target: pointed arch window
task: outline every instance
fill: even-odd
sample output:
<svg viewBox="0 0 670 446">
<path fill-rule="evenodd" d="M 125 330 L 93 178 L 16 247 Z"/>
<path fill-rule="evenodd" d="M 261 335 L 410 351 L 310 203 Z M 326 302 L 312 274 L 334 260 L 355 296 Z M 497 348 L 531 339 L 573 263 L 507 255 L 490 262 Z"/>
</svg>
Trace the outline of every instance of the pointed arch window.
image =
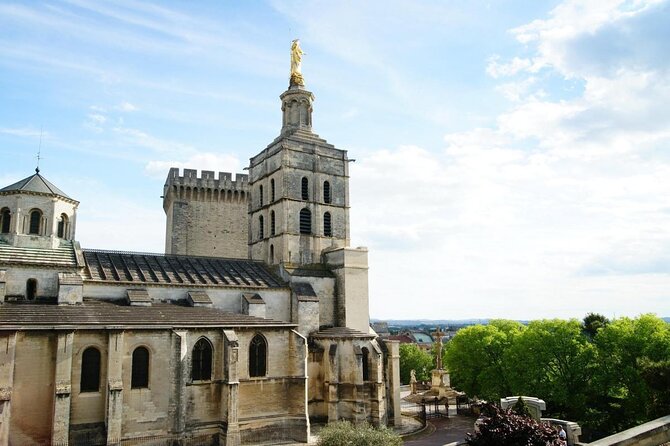
<svg viewBox="0 0 670 446">
<path fill-rule="evenodd" d="M 276 223 L 275 212 L 273 211 L 271 211 L 270 216 L 270 235 L 273 236 L 275 235 L 275 227 Z"/>
<path fill-rule="evenodd" d="M 263 200 L 264 202 L 263 195 L 263 187 L 261 184 L 259 187 L 259 206 L 263 206 Z"/>
<path fill-rule="evenodd" d="M 369 352 L 368 348 L 364 347 L 362 349 L 362 375 L 363 381 L 370 381 L 370 377 L 369 356 Z"/>
<path fill-rule="evenodd" d="M 311 212 L 308 208 L 303 208 L 300 212 L 299 220 L 300 234 L 312 234 L 311 223 Z"/>
<path fill-rule="evenodd" d="M 261 239 L 261 241 L 264 237 L 264 218 L 263 216 L 259 216 L 258 223 L 259 221 L 259 239 Z"/>
<path fill-rule="evenodd" d="M 270 181 L 271 194 L 270 201 L 273 202 L 275 201 L 275 181 L 276 180 L 272 179 Z"/>
<path fill-rule="evenodd" d="M 301 187 L 301 196 L 302 200 L 309 200 L 309 182 L 306 176 L 302 178 Z"/>
<path fill-rule="evenodd" d="M 9 233 L 10 231 L 11 215 L 9 208 L 4 207 L 0 212 L 0 233 Z"/>
<path fill-rule="evenodd" d="M 249 349 L 249 377 L 262 377 L 267 375 L 267 343 L 264 337 L 260 334 L 256 334 L 252 339 Z"/>
<path fill-rule="evenodd" d="M 26 298 L 29 300 L 33 300 L 36 298 L 37 288 L 37 280 L 33 278 L 27 280 L 26 285 Z"/>
<path fill-rule="evenodd" d="M 66 214 L 61 214 L 60 218 L 58 222 L 57 236 L 60 238 L 66 238 L 66 234 L 68 225 L 68 218 Z"/>
<path fill-rule="evenodd" d="M 330 212 L 325 212 L 324 215 L 323 219 L 324 231 L 324 236 L 328 237 L 332 237 L 332 229 L 331 216 Z"/>
<path fill-rule="evenodd" d="M 142 388 L 148 388 L 149 378 L 149 360 L 150 358 L 148 349 L 145 347 L 138 347 L 133 351 L 132 358 L 131 381 L 131 389 Z"/>
<path fill-rule="evenodd" d="M 80 385 L 80 392 L 98 392 L 100 385 L 101 355 L 99 350 L 94 347 L 89 347 L 84 350 L 82 355 Z"/>
<path fill-rule="evenodd" d="M 323 188 L 323 198 L 325 203 L 331 203 L 332 199 L 331 194 L 331 189 L 329 181 L 324 181 Z"/>
<path fill-rule="evenodd" d="M 40 234 L 42 216 L 42 212 L 37 209 L 30 211 L 29 234 L 38 235 Z"/>
<path fill-rule="evenodd" d="M 193 381 L 206 381 L 211 380 L 212 368 L 212 347 L 210 342 L 205 338 L 201 338 L 196 343 L 193 349 L 192 356 L 192 367 L 191 376 Z"/>
<path fill-rule="evenodd" d="M 272 245 L 270 245 L 270 263 L 273 264 L 274 262 L 274 246 Z"/>
</svg>

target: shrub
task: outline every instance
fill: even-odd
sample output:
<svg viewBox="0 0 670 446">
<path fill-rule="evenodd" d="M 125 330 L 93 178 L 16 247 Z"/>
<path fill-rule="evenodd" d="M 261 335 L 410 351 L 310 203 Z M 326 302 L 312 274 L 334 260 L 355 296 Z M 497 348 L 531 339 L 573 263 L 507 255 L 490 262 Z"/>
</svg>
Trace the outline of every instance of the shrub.
<svg viewBox="0 0 670 446">
<path fill-rule="evenodd" d="M 472 434 L 468 433 L 466 437 L 467 444 L 474 446 L 558 446 L 562 444 L 557 433 L 551 426 L 542 424 L 529 417 L 518 415 L 511 411 L 504 411 L 490 404 L 482 411 L 488 416 L 478 424 L 478 432 Z"/>
<path fill-rule="evenodd" d="M 329 424 L 323 428 L 319 434 L 319 440 L 316 446 L 402 446 L 402 441 L 400 437 L 391 430 L 384 426 L 376 428 L 367 423 L 360 425 L 354 425 L 347 421 L 339 421 Z"/>
</svg>

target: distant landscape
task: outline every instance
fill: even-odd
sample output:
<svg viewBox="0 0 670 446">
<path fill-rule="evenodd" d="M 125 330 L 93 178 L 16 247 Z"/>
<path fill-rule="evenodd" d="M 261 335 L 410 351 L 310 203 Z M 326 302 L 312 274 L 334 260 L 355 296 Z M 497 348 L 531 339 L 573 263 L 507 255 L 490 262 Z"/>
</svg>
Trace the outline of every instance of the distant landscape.
<svg viewBox="0 0 670 446">
<path fill-rule="evenodd" d="M 410 326 L 414 327 L 421 326 L 432 327 L 441 326 L 462 326 L 477 325 L 479 324 L 484 325 L 488 324 L 491 318 L 477 319 L 428 319 L 403 320 L 389 319 L 378 319 L 372 318 L 370 322 L 385 322 L 390 326 L 402 326 L 400 327 Z M 528 324 L 530 320 L 516 320 L 523 324 Z M 665 322 L 670 323 L 670 317 L 661 317 Z"/>
</svg>

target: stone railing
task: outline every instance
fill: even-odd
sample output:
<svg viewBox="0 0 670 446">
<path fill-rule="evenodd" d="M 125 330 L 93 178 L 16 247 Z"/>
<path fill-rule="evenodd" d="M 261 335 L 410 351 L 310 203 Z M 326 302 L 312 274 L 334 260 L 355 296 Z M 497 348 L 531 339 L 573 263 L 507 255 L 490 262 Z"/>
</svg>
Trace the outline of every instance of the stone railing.
<svg viewBox="0 0 670 446">
<path fill-rule="evenodd" d="M 618 433 L 591 443 L 578 443 L 578 445 L 587 446 L 654 446 L 663 445 L 670 442 L 670 415 L 669 415 L 632 428 Z"/>
</svg>

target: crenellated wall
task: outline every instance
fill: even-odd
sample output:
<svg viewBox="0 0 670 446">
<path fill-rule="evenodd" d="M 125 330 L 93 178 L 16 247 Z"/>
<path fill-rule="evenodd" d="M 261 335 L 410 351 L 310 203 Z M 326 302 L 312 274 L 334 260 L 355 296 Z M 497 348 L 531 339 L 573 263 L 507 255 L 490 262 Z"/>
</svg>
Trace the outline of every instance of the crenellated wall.
<svg viewBox="0 0 670 446">
<path fill-rule="evenodd" d="M 217 178 L 213 171 L 202 171 L 199 176 L 197 170 L 184 169 L 182 176 L 178 168 L 171 168 L 164 187 L 163 204 L 167 219 L 166 226 L 166 253 L 171 254 L 211 256 L 234 258 L 247 258 L 248 227 L 247 218 L 249 194 L 248 175 L 236 174 L 234 181 L 231 173 L 220 171 Z"/>
</svg>

